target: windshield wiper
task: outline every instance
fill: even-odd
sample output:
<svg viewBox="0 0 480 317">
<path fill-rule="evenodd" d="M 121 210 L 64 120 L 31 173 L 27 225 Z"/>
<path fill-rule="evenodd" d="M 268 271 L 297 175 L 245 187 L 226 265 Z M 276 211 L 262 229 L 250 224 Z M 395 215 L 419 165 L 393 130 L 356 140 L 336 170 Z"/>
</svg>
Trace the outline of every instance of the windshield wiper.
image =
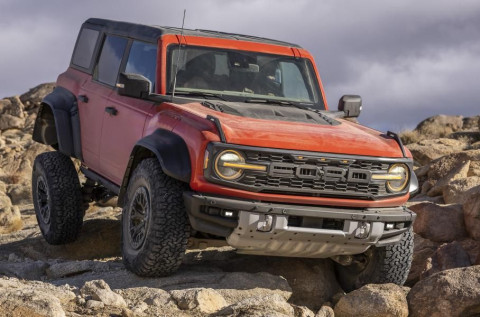
<svg viewBox="0 0 480 317">
<path fill-rule="evenodd" d="M 305 106 L 301 104 L 295 103 L 289 101 L 272 99 L 264 98 L 250 98 L 245 100 L 246 103 L 264 103 L 275 104 L 283 106 L 291 106 L 304 110 L 311 110 L 311 108 L 306 105 Z"/>
<path fill-rule="evenodd" d="M 216 98 L 224 101 L 228 101 L 220 94 L 211 93 L 207 92 L 191 91 L 175 91 L 175 95 L 179 95 L 195 97 L 204 97 L 204 99 L 208 99 L 208 97 Z"/>
</svg>

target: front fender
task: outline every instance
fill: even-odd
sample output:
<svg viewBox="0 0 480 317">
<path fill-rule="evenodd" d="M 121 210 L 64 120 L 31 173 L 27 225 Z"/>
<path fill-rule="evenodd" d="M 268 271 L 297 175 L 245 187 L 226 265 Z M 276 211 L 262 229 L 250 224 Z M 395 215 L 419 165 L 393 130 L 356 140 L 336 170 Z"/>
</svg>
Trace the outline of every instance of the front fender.
<svg viewBox="0 0 480 317">
<path fill-rule="evenodd" d="M 189 152 L 185 141 L 178 135 L 168 130 L 162 129 L 157 129 L 156 131 L 138 141 L 132 151 L 125 175 L 123 179 L 118 201 L 119 205 L 123 206 L 123 199 L 131 174 L 140 161 L 146 157 L 151 157 L 152 153 L 158 160 L 164 173 L 173 178 L 186 183 L 190 183 L 191 171 L 191 164 Z"/>
</svg>

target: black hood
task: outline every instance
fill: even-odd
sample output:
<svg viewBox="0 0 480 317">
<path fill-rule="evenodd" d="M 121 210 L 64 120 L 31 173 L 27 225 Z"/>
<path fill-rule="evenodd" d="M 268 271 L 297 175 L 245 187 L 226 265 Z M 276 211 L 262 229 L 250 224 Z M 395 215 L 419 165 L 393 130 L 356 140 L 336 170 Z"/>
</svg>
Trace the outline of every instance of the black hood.
<svg viewBox="0 0 480 317">
<path fill-rule="evenodd" d="M 338 125 L 340 122 L 318 111 L 298 108 L 292 105 L 283 105 L 260 103 L 227 102 L 225 101 L 203 101 L 202 105 L 219 112 L 225 113 L 238 116 L 260 119 L 282 121 L 299 122 L 324 125 Z"/>
</svg>

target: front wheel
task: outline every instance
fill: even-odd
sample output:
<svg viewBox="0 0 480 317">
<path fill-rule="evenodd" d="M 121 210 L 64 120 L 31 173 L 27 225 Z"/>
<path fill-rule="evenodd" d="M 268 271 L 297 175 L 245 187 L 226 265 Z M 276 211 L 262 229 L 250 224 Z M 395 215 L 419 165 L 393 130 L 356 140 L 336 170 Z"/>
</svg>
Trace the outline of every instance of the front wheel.
<svg viewBox="0 0 480 317">
<path fill-rule="evenodd" d="M 164 174 L 157 159 L 145 159 L 135 169 L 127 187 L 126 200 L 122 217 L 122 249 L 124 263 L 127 269 L 140 276 L 165 276 L 174 273 L 180 265 L 187 246 L 190 230 L 188 219 L 183 201 L 183 193 L 186 188 L 185 184 Z"/>
<path fill-rule="evenodd" d="M 372 247 L 363 254 L 355 256 L 352 264 L 347 266 L 336 263 L 335 266 L 339 282 L 345 291 L 349 292 L 371 283 L 377 284 L 392 283 L 399 285 L 403 285 L 407 278 L 410 270 L 413 254 L 413 234 L 411 226 L 408 231 L 404 233 L 400 242 L 396 244 L 383 247 Z"/>
</svg>

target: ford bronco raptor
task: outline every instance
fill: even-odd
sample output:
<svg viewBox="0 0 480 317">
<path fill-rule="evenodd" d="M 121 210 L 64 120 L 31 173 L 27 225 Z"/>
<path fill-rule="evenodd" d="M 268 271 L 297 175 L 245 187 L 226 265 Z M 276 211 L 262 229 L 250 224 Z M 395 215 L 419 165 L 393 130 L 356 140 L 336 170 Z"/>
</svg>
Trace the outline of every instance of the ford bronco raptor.
<svg viewBox="0 0 480 317">
<path fill-rule="evenodd" d="M 35 141 L 52 146 L 56 151 L 40 154 L 34 162 L 32 188 L 36 216 L 43 236 L 50 245 L 73 242 L 80 233 L 86 205 L 106 194 L 118 196 L 118 204 L 122 209 L 122 249 L 125 266 L 140 276 L 163 276 L 174 273 L 181 263 L 190 238 L 219 239 L 244 254 L 333 259 L 335 263 L 339 280 L 347 291 L 368 283 L 404 283 L 410 268 L 413 250 L 412 225 L 416 215 L 403 205 L 418 185 L 413 169 L 412 156 L 394 132 L 381 133 L 351 121 L 361 111 L 361 97 L 347 94 L 340 99 L 337 112 L 329 110 L 319 75 L 312 56 L 298 45 L 259 37 L 204 30 L 195 30 L 145 25 L 90 18 L 81 27 L 68 69 L 58 77 L 55 90 L 44 98 L 32 133 Z M 71 158 L 79 159 L 86 180 L 82 185 Z"/>
</svg>

